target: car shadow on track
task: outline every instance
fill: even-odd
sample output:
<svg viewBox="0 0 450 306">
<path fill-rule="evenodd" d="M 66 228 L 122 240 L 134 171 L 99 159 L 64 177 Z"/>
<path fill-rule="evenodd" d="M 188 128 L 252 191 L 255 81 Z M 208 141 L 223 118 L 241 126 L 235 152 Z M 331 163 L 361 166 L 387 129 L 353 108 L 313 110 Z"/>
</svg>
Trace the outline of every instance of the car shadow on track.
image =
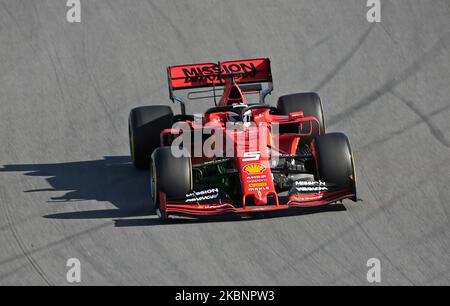
<svg viewBox="0 0 450 306">
<path fill-rule="evenodd" d="M 151 208 L 148 188 L 149 184 L 148 173 L 135 171 L 131 163 L 131 159 L 126 156 L 109 156 L 98 160 L 52 164 L 38 164 L 6 165 L 0 168 L 0 172 L 23 172 L 25 176 L 45 178 L 50 188 L 42 189 L 28 190 L 24 193 L 36 193 L 45 192 L 58 194 L 63 196 L 51 197 L 48 203 L 64 204 L 77 203 L 84 201 L 108 202 L 114 205 L 116 209 L 91 210 L 53 214 L 45 216 L 45 218 L 56 219 L 107 219 L 149 215 L 154 214 L 154 210 Z"/>
<path fill-rule="evenodd" d="M 116 227 L 152 226 L 220 222 L 230 222 L 284 217 L 296 215 L 302 215 L 345 210 L 344 205 L 335 205 L 320 207 L 298 209 L 284 212 L 268 213 L 247 218 L 240 218 L 230 215 L 216 217 L 189 219 L 191 218 L 177 218 L 164 223 L 155 216 L 155 211 L 150 205 L 148 172 L 135 170 L 128 156 L 108 156 L 98 160 L 52 164 L 38 164 L 6 165 L 0 168 L 0 172 L 23 172 L 25 176 L 45 178 L 50 188 L 42 189 L 26 190 L 25 193 L 37 193 L 42 192 L 64 194 L 57 197 L 51 197 L 48 202 L 57 204 L 62 203 L 67 204 L 87 201 L 108 202 L 114 205 L 116 209 L 88 210 L 57 213 L 44 216 L 44 218 L 66 220 L 105 219 L 113 219 Z"/>
</svg>

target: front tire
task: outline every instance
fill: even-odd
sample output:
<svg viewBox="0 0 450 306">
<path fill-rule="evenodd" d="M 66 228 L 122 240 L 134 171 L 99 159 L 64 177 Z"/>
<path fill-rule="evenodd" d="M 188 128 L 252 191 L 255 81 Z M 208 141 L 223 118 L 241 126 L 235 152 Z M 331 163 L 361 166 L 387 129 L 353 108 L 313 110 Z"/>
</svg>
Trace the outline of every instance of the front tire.
<svg viewBox="0 0 450 306">
<path fill-rule="evenodd" d="M 174 157 L 171 151 L 171 147 L 160 147 L 154 151 L 151 157 L 150 173 L 151 175 L 151 196 L 154 207 L 161 219 L 166 219 L 167 215 L 159 206 L 160 201 L 159 196 L 159 192 L 164 192 L 167 199 L 184 199 L 186 195 L 192 192 L 193 188 L 193 180 L 191 159 L 186 157 Z"/>
<path fill-rule="evenodd" d="M 350 188 L 355 195 L 351 200 L 356 201 L 356 181 L 354 160 L 350 144 L 347 136 L 341 133 L 333 133 L 315 137 L 313 144 L 313 148 L 316 157 L 317 173 L 318 179 L 321 181 L 334 184 L 340 188 Z"/>
</svg>

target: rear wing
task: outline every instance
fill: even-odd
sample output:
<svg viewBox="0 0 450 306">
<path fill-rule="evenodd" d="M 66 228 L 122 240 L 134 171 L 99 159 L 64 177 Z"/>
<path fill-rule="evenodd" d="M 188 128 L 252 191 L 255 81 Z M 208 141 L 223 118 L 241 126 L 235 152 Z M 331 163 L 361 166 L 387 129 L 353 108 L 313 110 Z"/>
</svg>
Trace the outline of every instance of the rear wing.
<svg viewBox="0 0 450 306">
<path fill-rule="evenodd" d="M 183 103 L 178 97 L 174 96 L 174 91 L 199 88 L 221 86 L 225 85 L 225 79 L 232 77 L 236 83 L 242 84 L 251 83 L 272 83 L 272 79 L 271 64 L 269 58 L 254 59 L 231 61 L 215 63 L 208 63 L 187 65 L 175 66 L 171 66 L 167 68 L 169 88 L 170 96 L 171 100 Z"/>
</svg>

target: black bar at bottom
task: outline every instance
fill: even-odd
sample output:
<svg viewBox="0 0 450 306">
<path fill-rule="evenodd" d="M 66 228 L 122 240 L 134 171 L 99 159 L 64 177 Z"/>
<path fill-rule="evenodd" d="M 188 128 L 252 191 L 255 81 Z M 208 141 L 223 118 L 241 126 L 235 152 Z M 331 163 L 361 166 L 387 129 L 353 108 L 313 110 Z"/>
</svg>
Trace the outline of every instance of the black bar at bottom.
<svg viewBox="0 0 450 306">
<path fill-rule="evenodd" d="M 289 301 L 298 296 L 298 287 L 150 287 L 145 290 L 149 290 L 150 295 L 156 294 L 159 300 L 165 304 L 176 305 L 265 305 L 287 305 Z"/>
</svg>

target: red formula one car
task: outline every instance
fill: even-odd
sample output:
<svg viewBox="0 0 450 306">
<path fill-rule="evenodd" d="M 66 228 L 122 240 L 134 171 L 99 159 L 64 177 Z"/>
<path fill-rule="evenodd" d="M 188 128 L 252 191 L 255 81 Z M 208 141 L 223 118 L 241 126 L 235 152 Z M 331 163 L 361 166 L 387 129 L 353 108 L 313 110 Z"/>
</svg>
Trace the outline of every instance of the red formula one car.
<svg viewBox="0 0 450 306">
<path fill-rule="evenodd" d="M 181 104 L 181 115 L 174 115 L 169 106 L 146 106 L 131 110 L 129 121 L 130 144 L 133 163 L 137 169 L 150 169 L 152 201 L 158 215 L 164 219 L 171 215 L 208 216 L 230 213 L 243 214 L 331 204 L 346 199 L 357 201 L 354 162 L 349 142 L 346 136 L 340 133 L 326 134 L 322 103 L 317 93 L 299 93 L 280 97 L 275 108 L 266 103 L 266 98 L 273 90 L 270 59 L 252 59 L 217 63 L 210 63 L 168 67 L 170 99 Z M 187 115 L 186 110 L 187 102 L 207 98 L 214 100 L 215 106 L 200 115 Z M 186 93 L 186 97 L 180 97 L 182 92 Z"/>
</svg>

